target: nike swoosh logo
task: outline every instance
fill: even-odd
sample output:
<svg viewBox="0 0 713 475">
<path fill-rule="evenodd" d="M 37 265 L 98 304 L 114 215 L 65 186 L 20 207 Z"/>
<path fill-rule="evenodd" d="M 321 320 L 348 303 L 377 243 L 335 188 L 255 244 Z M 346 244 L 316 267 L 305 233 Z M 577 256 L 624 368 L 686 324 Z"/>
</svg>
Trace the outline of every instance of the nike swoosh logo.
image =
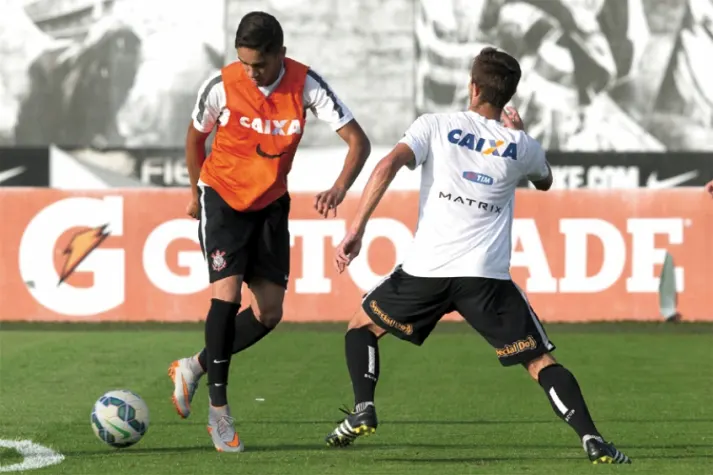
<svg viewBox="0 0 713 475">
<path fill-rule="evenodd" d="M 230 442 L 226 442 L 226 446 L 227 445 L 234 448 L 239 446 L 240 444 L 240 442 L 239 437 L 237 433 L 235 433 L 233 438 Z"/>
<path fill-rule="evenodd" d="M 20 166 L 0 172 L 0 183 L 7 181 L 25 172 L 27 167 L 21 166 Z"/>
<path fill-rule="evenodd" d="M 648 188 L 657 189 L 672 188 L 678 186 L 699 176 L 699 170 L 694 170 L 676 176 L 660 180 L 657 177 L 657 172 L 654 171 L 648 178 L 646 185 Z"/>
<path fill-rule="evenodd" d="M 107 423 L 121 434 L 122 434 L 124 440 L 130 437 L 130 433 L 127 431 L 108 421 L 107 422 Z"/>
<path fill-rule="evenodd" d="M 256 153 L 260 156 L 264 158 L 275 159 L 279 158 L 283 155 L 287 155 L 287 152 L 283 152 L 279 154 L 269 154 L 263 151 L 260 144 L 259 143 L 256 147 Z"/>
<path fill-rule="evenodd" d="M 213 363 L 217 364 L 226 363 L 230 360 L 216 360 L 214 359 Z"/>
</svg>

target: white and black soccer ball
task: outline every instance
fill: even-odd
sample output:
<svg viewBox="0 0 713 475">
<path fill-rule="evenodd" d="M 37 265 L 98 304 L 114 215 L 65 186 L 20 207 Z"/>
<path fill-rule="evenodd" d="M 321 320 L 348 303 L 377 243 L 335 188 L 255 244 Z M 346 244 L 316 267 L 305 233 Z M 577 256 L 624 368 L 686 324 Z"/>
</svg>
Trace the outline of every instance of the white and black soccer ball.
<svg viewBox="0 0 713 475">
<path fill-rule="evenodd" d="M 139 395 L 127 390 L 114 390 L 106 393 L 99 398 L 94 405 L 91 415 L 91 425 L 96 436 L 105 443 L 116 448 L 123 448 L 136 444 L 147 432 L 149 425 L 149 411 L 147 405 Z"/>
</svg>

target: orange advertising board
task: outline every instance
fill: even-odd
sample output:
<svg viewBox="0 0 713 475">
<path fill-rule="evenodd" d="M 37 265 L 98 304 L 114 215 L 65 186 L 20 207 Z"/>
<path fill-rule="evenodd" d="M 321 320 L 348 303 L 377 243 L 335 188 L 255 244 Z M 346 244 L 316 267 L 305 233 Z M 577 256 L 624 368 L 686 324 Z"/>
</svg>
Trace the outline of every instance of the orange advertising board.
<svg viewBox="0 0 713 475">
<path fill-rule="evenodd" d="M 3 214 L 0 277 L 1 321 L 202 321 L 210 303 L 206 266 L 198 244 L 198 223 L 184 215 L 187 196 L 185 189 L 145 189 L 72 192 L 47 189 L 0 190 L 0 208 Z M 518 189 L 513 236 L 512 275 L 529 296 L 532 305 L 543 321 L 661 320 L 658 308 L 659 275 L 666 250 L 673 256 L 678 291 L 678 307 L 685 320 L 713 320 L 713 201 L 698 189 L 646 190 L 559 190 L 546 193 Z M 336 321 L 349 319 L 359 304 L 361 295 L 392 269 L 408 249 L 417 218 L 417 191 L 389 191 L 369 226 L 362 255 L 340 276 L 332 266 L 333 250 L 345 233 L 348 218 L 354 213 L 360 194 L 348 195 L 336 218 L 323 219 L 313 210 L 314 194 L 293 193 L 290 226 L 292 241 L 291 275 L 285 306 L 286 321 Z"/>
</svg>

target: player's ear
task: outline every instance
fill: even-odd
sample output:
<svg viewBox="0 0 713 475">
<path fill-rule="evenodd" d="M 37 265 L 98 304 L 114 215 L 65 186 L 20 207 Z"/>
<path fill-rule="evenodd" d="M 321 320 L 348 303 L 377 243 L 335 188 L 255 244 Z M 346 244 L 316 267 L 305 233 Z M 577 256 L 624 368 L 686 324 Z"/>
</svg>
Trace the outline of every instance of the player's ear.
<svg viewBox="0 0 713 475">
<path fill-rule="evenodd" d="M 282 60 L 283 59 L 286 57 L 286 48 L 287 47 L 283 46 L 279 54 Z"/>
<path fill-rule="evenodd" d="M 480 94 L 480 91 L 477 85 L 471 80 L 469 83 L 469 93 L 470 105 L 473 105 L 477 103 L 477 99 Z"/>
</svg>

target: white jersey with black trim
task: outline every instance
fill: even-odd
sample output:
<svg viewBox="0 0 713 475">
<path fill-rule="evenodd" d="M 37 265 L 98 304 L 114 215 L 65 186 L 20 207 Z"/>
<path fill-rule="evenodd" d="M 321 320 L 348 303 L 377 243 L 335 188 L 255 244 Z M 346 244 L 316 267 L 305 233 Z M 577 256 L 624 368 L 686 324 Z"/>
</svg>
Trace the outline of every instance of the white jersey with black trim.
<svg viewBox="0 0 713 475">
<path fill-rule="evenodd" d="M 320 120 L 329 124 L 334 131 L 338 130 L 354 118 L 352 113 L 338 97 L 322 77 L 313 70 L 309 69 L 306 77 L 303 94 L 303 101 L 305 109 L 309 109 Z M 227 123 L 229 112 L 226 107 L 227 103 L 225 90 L 220 71 L 210 77 L 201 85 L 192 115 L 193 125 L 199 132 L 210 133 L 217 122 Z M 279 85 L 286 71 L 283 67 L 277 80 L 271 85 L 259 88 L 265 96 L 269 96 Z"/>
<path fill-rule="evenodd" d="M 415 155 L 415 163 L 409 164 L 410 169 L 422 166 L 418 225 L 412 246 L 402 264 L 403 270 L 411 275 L 425 277 L 482 277 L 505 280 L 510 279 L 511 234 L 516 185 L 525 177 L 536 182 L 547 177 L 548 169 L 544 151 L 539 143 L 524 132 L 506 128 L 500 122 L 486 119 L 473 111 L 423 115 L 412 124 L 400 142 L 410 147 Z"/>
</svg>

